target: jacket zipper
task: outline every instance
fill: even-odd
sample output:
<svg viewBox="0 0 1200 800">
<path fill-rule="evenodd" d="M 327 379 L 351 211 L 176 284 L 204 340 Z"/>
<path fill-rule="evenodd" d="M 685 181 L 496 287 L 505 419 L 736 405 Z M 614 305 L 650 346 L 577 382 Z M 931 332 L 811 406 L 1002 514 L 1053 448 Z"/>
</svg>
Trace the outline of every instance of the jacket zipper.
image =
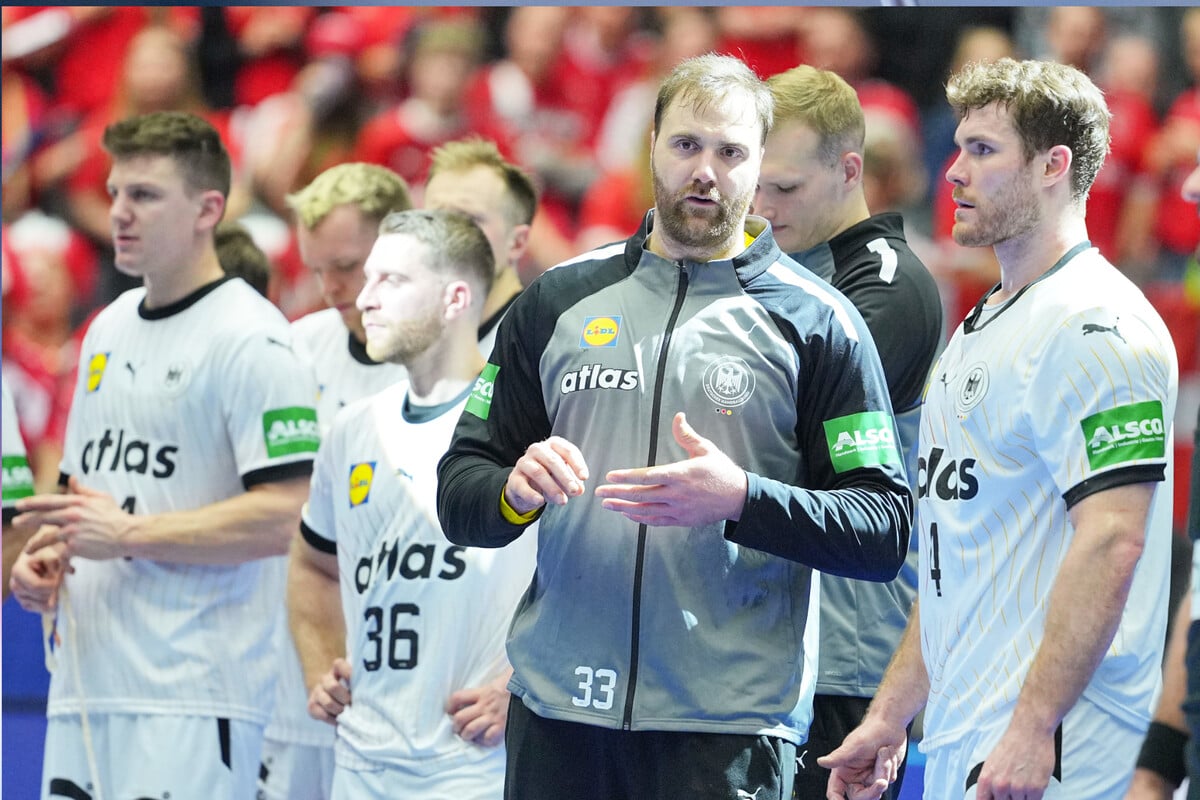
<svg viewBox="0 0 1200 800">
<path fill-rule="evenodd" d="M 653 395 L 647 466 L 656 466 L 658 436 L 668 351 L 673 333 L 686 296 L 688 285 L 688 275 L 684 262 L 677 262 L 679 278 L 674 305 L 666 325 L 657 361 L 658 366 Z M 630 669 L 622 726 L 622 730 L 630 730 L 638 675 L 639 656 L 641 588 L 643 576 L 647 531 L 646 524 L 639 524 L 633 588 Z"/>
</svg>

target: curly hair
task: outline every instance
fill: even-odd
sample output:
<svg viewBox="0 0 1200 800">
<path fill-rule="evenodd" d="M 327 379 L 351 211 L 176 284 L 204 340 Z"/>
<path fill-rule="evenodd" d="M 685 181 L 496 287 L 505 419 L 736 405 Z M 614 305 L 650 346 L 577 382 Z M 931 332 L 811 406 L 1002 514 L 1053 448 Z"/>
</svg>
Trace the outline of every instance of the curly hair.
<svg viewBox="0 0 1200 800">
<path fill-rule="evenodd" d="M 998 102 L 1006 109 L 1020 138 L 1026 159 L 1057 145 L 1066 145 L 1072 152 L 1071 193 L 1075 203 L 1083 204 L 1108 152 L 1110 139 L 1109 128 L 1111 116 L 1103 95 L 1087 75 L 1075 68 L 1054 62 L 1003 58 L 991 63 L 970 63 L 950 78 L 946 91 L 948 101 L 960 119 L 972 111 Z"/>
</svg>

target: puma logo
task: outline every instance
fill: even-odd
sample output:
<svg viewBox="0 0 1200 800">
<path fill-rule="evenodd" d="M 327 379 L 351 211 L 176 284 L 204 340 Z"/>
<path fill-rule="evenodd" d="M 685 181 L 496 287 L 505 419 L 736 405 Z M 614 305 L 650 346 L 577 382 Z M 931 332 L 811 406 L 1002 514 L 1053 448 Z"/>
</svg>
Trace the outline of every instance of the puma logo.
<svg viewBox="0 0 1200 800">
<path fill-rule="evenodd" d="M 276 345 L 282 347 L 292 353 L 292 348 L 289 344 L 268 335 L 267 339 L 268 343 Z"/>
<path fill-rule="evenodd" d="M 762 787 L 761 786 L 753 792 L 753 794 L 741 789 L 736 790 L 736 797 L 740 800 L 756 800 L 757 794 L 761 791 Z"/>
<path fill-rule="evenodd" d="M 1093 333 L 1102 333 L 1107 332 L 1113 334 L 1123 342 L 1127 343 L 1118 330 L 1115 321 L 1112 326 L 1104 326 L 1092 323 L 1085 323 L 1082 327 L 1083 336 Z"/>
</svg>

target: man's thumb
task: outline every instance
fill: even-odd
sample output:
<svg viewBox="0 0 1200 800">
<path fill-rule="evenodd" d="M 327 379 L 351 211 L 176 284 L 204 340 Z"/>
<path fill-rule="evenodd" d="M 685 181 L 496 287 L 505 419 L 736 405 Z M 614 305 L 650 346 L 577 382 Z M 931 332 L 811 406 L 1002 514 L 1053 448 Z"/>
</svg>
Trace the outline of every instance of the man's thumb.
<svg viewBox="0 0 1200 800">
<path fill-rule="evenodd" d="M 678 412 L 673 419 L 673 430 L 676 441 L 683 447 L 690 457 L 696 457 L 706 455 L 710 448 L 710 442 L 699 435 L 688 423 L 684 412 Z"/>
</svg>

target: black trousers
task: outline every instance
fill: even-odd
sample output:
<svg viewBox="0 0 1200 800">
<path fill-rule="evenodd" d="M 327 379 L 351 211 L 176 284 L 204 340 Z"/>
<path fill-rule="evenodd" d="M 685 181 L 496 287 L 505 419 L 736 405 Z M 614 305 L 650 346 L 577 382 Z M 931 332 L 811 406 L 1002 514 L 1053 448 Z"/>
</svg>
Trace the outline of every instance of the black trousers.
<svg viewBox="0 0 1200 800">
<path fill-rule="evenodd" d="M 542 718 L 531 712 L 516 696 L 510 704 L 506 732 L 507 763 L 504 800 L 730 800 L 787 800 L 791 795 L 796 746 L 784 740 L 768 736 L 656 731 L 632 732 Z"/>
<path fill-rule="evenodd" d="M 866 713 L 871 698 L 828 695 L 815 695 L 814 700 L 814 714 L 807 742 L 797 748 L 798 757 L 794 786 L 794 800 L 825 800 L 829 771 L 817 764 L 817 758 L 828 754 L 838 747 L 849 733 L 859 725 Z M 882 800 L 893 800 L 899 795 L 907 762 L 907 753 L 901 765 L 897 779 L 882 796 Z"/>
</svg>

